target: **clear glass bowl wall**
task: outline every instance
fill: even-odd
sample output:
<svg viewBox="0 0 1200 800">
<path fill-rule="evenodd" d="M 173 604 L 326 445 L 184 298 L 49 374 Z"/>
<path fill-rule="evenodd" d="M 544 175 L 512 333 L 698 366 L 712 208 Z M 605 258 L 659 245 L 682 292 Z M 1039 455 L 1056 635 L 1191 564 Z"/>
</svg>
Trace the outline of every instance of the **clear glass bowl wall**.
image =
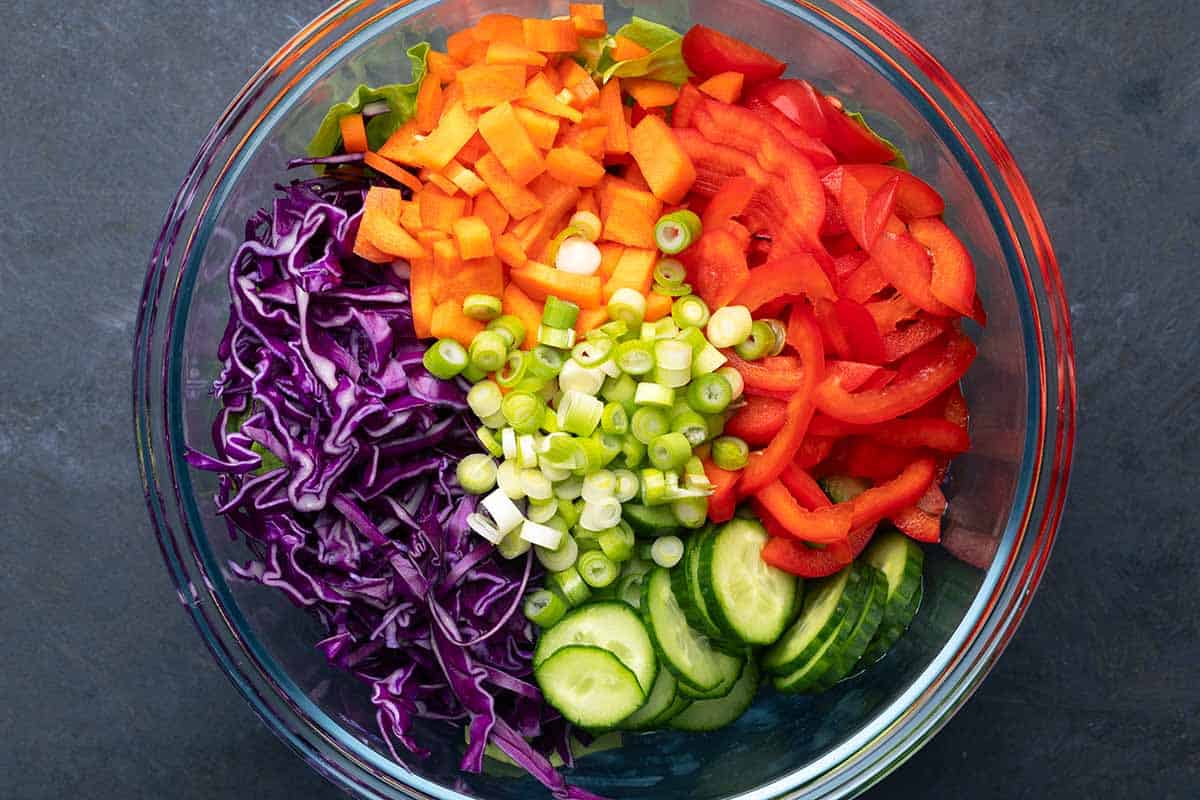
<svg viewBox="0 0 1200 800">
<path fill-rule="evenodd" d="M 913 627 L 881 664 L 819 696 L 786 697 L 766 692 L 734 727 L 703 736 L 667 733 L 630 737 L 625 748 L 584 759 L 570 779 L 600 794 L 638 800 L 848 796 L 883 777 L 939 728 L 982 679 L 1014 629 L 1045 566 L 1065 491 L 1074 423 L 1074 388 L 1068 320 L 1057 266 L 1027 187 L 989 122 L 936 62 L 874 8 L 858 2 L 790 3 L 749 0 L 673 0 L 659 3 L 605 4 L 613 27 L 636 13 L 682 30 L 699 21 L 738 36 L 792 63 L 792 72 L 837 93 L 905 151 L 914 170 L 947 198 L 947 220 L 973 251 L 990 320 L 967 384 L 974 449 L 954 463 L 947 537 L 975 567 L 934 546 L 928 550 L 924 603 Z M 407 80 L 404 48 L 425 38 L 441 48 L 448 34 L 495 10 L 537 16 L 563 12 L 546 2 L 441 2 L 341 2 L 304 28 L 252 78 L 206 138 L 166 219 L 147 277 L 135 348 L 134 407 L 137 441 L 150 514 L 180 598 L 214 656 L 262 718 L 322 774 L 361 797 L 528 798 L 543 791 L 530 779 L 458 773 L 461 734 L 430 725 L 419 734 L 436 755 L 395 764 L 375 731 L 374 715 L 364 686 L 327 666 L 312 644 L 321 636 L 318 624 L 277 592 L 232 579 L 226 564 L 248 555 L 213 512 L 214 477 L 189 470 L 181 458 L 185 441 L 206 447 L 216 405 L 208 391 L 219 369 L 215 351 L 228 314 L 226 265 L 243 236 L 245 218 L 270 201 L 274 185 L 298 176 L 284 171 L 285 160 L 301 152 L 328 105 L 346 97 L 355 85 Z"/>
</svg>

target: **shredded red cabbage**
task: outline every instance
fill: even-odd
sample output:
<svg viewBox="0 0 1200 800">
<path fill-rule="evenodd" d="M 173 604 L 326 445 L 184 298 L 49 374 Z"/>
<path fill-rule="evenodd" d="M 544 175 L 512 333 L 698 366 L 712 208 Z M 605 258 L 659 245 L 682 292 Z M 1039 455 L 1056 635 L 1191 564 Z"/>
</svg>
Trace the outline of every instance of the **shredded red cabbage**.
<svg viewBox="0 0 1200 800">
<path fill-rule="evenodd" d="M 268 209 L 253 215 L 229 270 L 230 318 L 218 352 L 225 365 L 213 388 L 222 405 L 212 427 L 215 455 L 188 449 L 191 466 L 220 473 L 216 503 L 235 539 L 241 532 L 258 557 L 244 565 L 233 565 L 237 575 L 278 589 L 321 619 L 329 634 L 316 645 L 331 663 L 370 683 L 379 729 L 395 757 L 394 739 L 414 754 L 427 754 L 412 735 L 415 719 L 445 720 L 469 728 L 469 742 L 461 769 L 480 772 L 486 743 L 492 743 L 563 799 L 596 797 L 566 783 L 546 757 L 556 751 L 570 765 L 569 726 L 544 700 L 531 679 L 534 630 L 519 609 L 528 583 L 540 576 L 533 558 L 505 562 L 486 541 L 471 535 L 465 521 L 477 502 L 457 486 L 454 469 L 461 456 L 479 450 L 462 387 L 433 377 L 420 364 L 424 348 L 413 331 L 407 281 L 387 267 L 369 263 L 351 252 L 367 186 L 327 178 L 293 182 Z"/>
</svg>

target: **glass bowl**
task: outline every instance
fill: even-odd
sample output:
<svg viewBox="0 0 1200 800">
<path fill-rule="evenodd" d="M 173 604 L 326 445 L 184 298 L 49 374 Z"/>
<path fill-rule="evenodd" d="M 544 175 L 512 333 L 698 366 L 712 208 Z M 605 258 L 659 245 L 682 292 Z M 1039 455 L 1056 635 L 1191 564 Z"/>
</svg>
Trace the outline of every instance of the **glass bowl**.
<svg viewBox="0 0 1200 800">
<path fill-rule="evenodd" d="M 1016 628 L 1046 565 L 1064 501 L 1074 433 L 1075 393 L 1069 321 L 1061 279 L 1042 221 L 1013 159 L 976 104 L 933 58 L 879 11 L 857 0 L 793 3 L 776 0 L 670 0 L 606 4 L 610 21 L 622 24 L 634 12 L 683 30 L 695 22 L 710 24 L 792 62 L 792 72 L 839 94 L 906 152 L 914 170 L 947 198 L 948 220 L 973 251 L 990 320 L 965 388 L 973 415 L 971 452 L 955 462 L 945 546 L 928 549 L 925 600 L 912 628 L 881 664 L 821 695 L 793 697 L 764 692 L 746 715 L 731 728 L 705 735 L 662 733 L 628 737 L 623 748 L 587 757 L 567 777 L 593 792 L 624 798 L 850 797 L 882 778 L 931 737 L 978 686 Z M 134 351 L 135 432 L 148 509 L 179 598 L 215 658 L 263 720 L 317 770 L 353 794 L 369 798 L 521 798 L 544 796 L 532 779 L 458 773 L 462 734 L 431 726 L 419 734 L 435 753 L 426 761 L 394 762 L 375 731 L 367 690 L 328 666 L 315 647 L 318 624 L 275 591 L 232 579 L 226 564 L 247 554 L 213 512 L 214 476 L 189 470 L 183 459 L 185 441 L 206 445 L 215 403 L 207 392 L 219 368 L 215 352 L 228 312 L 225 266 L 241 239 L 245 218 L 271 198 L 274 184 L 289 179 L 283 163 L 300 152 L 328 105 L 347 96 L 355 84 L 395 82 L 405 47 L 427 38 L 440 48 L 448 34 L 495 10 L 542 17 L 564 9 L 534 0 L 499 3 L 459 0 L 390 3 L 346 0 L 306 25 L 250 79 L 206 137 L 169 211 L 147 272 Z"/>
</svg>

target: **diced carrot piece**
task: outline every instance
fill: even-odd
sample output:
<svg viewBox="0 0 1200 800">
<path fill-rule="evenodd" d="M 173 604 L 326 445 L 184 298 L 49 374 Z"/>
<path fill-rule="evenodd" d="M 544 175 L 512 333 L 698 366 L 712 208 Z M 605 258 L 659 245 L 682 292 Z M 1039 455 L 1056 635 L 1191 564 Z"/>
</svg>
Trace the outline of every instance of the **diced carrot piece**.
<svg viewBox="0 0 1200 800">
<path fill-rule="evenodd" d="M 428 255 L 422 245 L 394 220 L 390 218 L 381 210 L 366 209 L 358 233 L 378 250 L 399 258 L 418 258 Z"/>
<path fill-rule="evenodd" d="M 479 158 L 489 152 L 487 145 L 477 131 L 460 150 L 457 156 L 456 160 L 461 161 L 464 165 L 473 166 Z"/>
<path fill-rule="evenodd" d="M 412 119 L 405 123 L 392 134 L 377 151 L 380 156 L 394 162 L 409 165 L 418 165 L 415 148 L 418 141 L 415 137 L 421 133 L 416 121 Z"/>
<path fill-rule="evenodd" d="M 489 65 L 516 65 L 542 67 L 547 63 L 547 57 L 543 54 L 519 44 L 502 41 L 494 41 L 489 44 L 485 58 L 485 62 Z M 524 84 L 524 75 L 522 75 L 522 84 Z"/>
<path fill-rule="evenodd" d="M 598 161 L 602 161 L 606 153 L 607 126 L 585 128 L 580 125 L 574 125 L 560 138 L 558 145 L 564 147 L 571 147 L 581 151 Z"/>
<path fill-rule="evenodd" d="M 443 87 L 443 112 L 442 117 L 444 118 L 447 110 L 456 104 L 461 104 L 461 87 L 456 78 L 454 82 L 447 84 Z"/>
<path fill-rule="evenodd" d="M 575 28 L 576 33 L 579 38 L 599 38 L 604 36 L 607 32 L 607 22 L 603 19 L 596 19 L 572 15 L 571 20 Z"/>
<path fill-rule="evenodd" d="M 538 73 L 527 83 L 525 95 L 517 102 L 521 105 L 537 110 L 550 115 L 567 119 L 572 122 L 577 123 L 582 120 L 583 114 L 577 109 L 573 108 L 557 99 L 555 89 L 544 73 Z"/>
<path fill-rule="evenodd" d="M 368 144 L 363 116 L 359 113 L 344 115 L 339 120 L 339 124 L 343 148 L 346 153 L 356 153 L 368 151 Z"/>
<path fill-rule="evenodd" d="M 605 12 L 603 3 L 569 3 L 569 13 L 570 17 L 580 17 L 588 19 L 592 19 L 605 20 Z"/>
<path fill-rule="evenodd" d="M 434 304 L 432 298 L 432 273 L 433 269 L 432 258 L 415 258 L 409 260 L 410 266 L 409 286 L 414 328 L 417 336 L 424 339 L 430 335 L 430 325 Z"/>
<path fill-rule="evenodd" d="M 420 165 L 439 171 L 451 161 L 478 130 L 478 120 L 476 116 L 465 109 L 461 103 L 455 103 L 444 112 L 439 123 L 427 137 L 414 146 L 414 154 Z"/>
<path fill-rule="evenodd" d="M 578 49 L 578 40 L 574 25 L 570 19 L 561 20 L 549 19 L 526 18 L 522 20 L 525 43 L 528 48 L 547 53 L 571 53 Z"/>
<path fill-rule="evenodd" d="M 510 279 L 532 298 L 543 301 L 550 295 L 574 302 L 582 308 L 599 308 L 602 303 L 602 286 L 600 278 L 595 275 L 580 275 L 564 272 L 534 261 L 529 260 L 521 268 L 511 270 Z"/>
<path fill-rule="evenodd" d="M 651 51 L 623 35 L 617 34 L 614 38 L 614 44 L 611 50 L 611 56 L 613 61 L 617 62 L 641 58 L 650 54 Z"/>
<path fill-rule="evenodd" d="M 559 59 L 555 59 L 540 71 L 540 76 L 544 79 L 546 87 L 550 89 L 552 94 L 556 95 L 564 88 L 558 71 L 557 64 Z M 531 76 L 531 83 L 533 78 L 538 76 Z"/>
<path fill-rule="evenodd" d="M 608 313 L 606 308 L 591 309 L 581 310 L 577 318 L 575 329 L 578 338 L 582 338 L 590 331 L 608 322 Z"/>
<path fill-rule="evenodd" d="M 631 132 L 631 154 L 655 196 L 666 202 L 675 203 L 682 201 L 696 180 L 696 171 L 692 161 L 678 140 L 673 130 L 659 118 L 647 115 Z"/>
<path fill-rule="evenodd" d="M 453 182 L 440 173 L 431 173 L 426 181 L 436 187 L 446 194 L 452 196 L 459 192 L 459 187 Z"/>
<path fill-rule="evenodd" d="M 404 168 L 395 164 L 389 160 L 371 151 L 365 151 L 364 156 L 364 162 L 368 167 L 417 192 L 421 187 L 419 180 Z"/>
<path fill-rule="evenodd" d="M 519 64 L 493 64 L 479 63 L 459 71 L 456 82 L 460 88 L 464 107 L 469 110 L 490 108 L 515 99 L 523 95 L 525 90 L 525 67 Z"/>
<path fill-rule="evenodd" d="M 467 168 L 457 160 L 453 160 L 443 169 L 441 174 L 469 197 L 475 197 L 487 190 L 486 186 L 475 172 Z"/>
<path fill-rule="evenodd" d="M 602 242 L 597 245 L 601 253 L 601 262 L 597 273 L 606 281 L 611 277 L 619 261 L 625 250 L 625 246 L 614 242 Z"/>
<path fill-rule="evenodd" d="M 464 28 L 450 35 L 447 39 L 447 51 L 450 57 L 463 66 L 469 65 L 478 60 L 477 54 L 480 45 L 486 46 L 475 36 L 473 28 Z"/>
<path fill-rule="evenodd" d="M 491 43 L 499 42 L 524 46 L 524 35 L 522 22 L 520 17 L 509 14 L 493 13 L 483 16 L 475 27 L 475 36 L 482 41 Z"/>
<path fill-rule="evenodd" d="M 426 62 L 428 73 L 432 75 L 443 85 L 454 82 L 458 71 L 460 67 L 458 63 L 446 53 L 431 50 L 427 55 Z"/>
<path fill-rule="evenodd" d="M 609 123 L 608 115 L 600 107 L 590 107 L 582 110 L 583 116 L 579 123 L 576 123 L 577 127 L 584 129 L 599 127 L 606 127 Z"/>
<path fill-rule="evenodd" d="M 478 160 L 475 165 L 476 171 L 488 186 L 492 193 L 503 208 L 514 218 L 519 220 L 541 209 L 543 203 L 523 185 L 517 183 L 505 169 L 495 154 L 489 152 Z"/>
<path fill-rule="evenodd" d="M 653 322 L 666 317 L 671 313 L 673 301 L 672 297 L 655 292 L 650 292 L 647 297 L 645 321 Z"/>
<path fill-rule="evenodd" d="M 670 106 L 678 99 L 679 89 L 669 82 L 643 78 L 627 78 L 622 80 L 622 86 L 627 93 L 631 95 L 640 106 L 645 109 L 651 109 Z"/>
<path fill-rule="evenodd" d="M 465 347 L 469 347 L 474 337 L 484 329 L 484 323 L 466 316 L 462 309 L 461 301 L 448 300 L 440 303 L 433 309 L 429 327 L 429 336 L 436 338 L 451 338 L 459 342 Z"/>
<path fill-rule="evenodd" d="M 599 207 L 593 191 L 589 189 L 583 189 L 581 193 L 580 197 L 576 205 L 576 212 L 589 212 L 599 217 Z"/>
<path fill-rule="evenodd" d="M 607 178 L 602 182 L 598 195 L 603 223 L 603 233 L 602 238 L 635 247 L 655 248 L 654 227 L 661 214 L 662 203 L 652 194 L 638 189 L 619 179 Z"/>
<path fill-rule="evenodd" d="M 491 256 L 472 260 L 463 260 L 456 272 L 441 277 L 444 295 L 442 300 L 457 300 L 460 304 L 469 294 L 480 293 L 500 297 L 504 288 L 504 267 L 498 258 Z"/>
<path fill-rule="evenodd" d="M 381 186 L 372 186 L 368 190 L 363 203 L 364 211 L 378 211 L 388 218 L 394 221 L 398 220 L 405 203 L 402 190 Z"/>
<path fill-rule="evenodd" d="M 511 104 L 506 102 L 484 113 L 479 119 L 479 131 L 493 153 L 516 183 L 523 186 L 546 170 L 544 158 L 517 117 Z"/>
<path fill-rule="evenodd" d="M 395 260 L 394 257 L 380 250 L 371 243 L 361 232 L 356 237 L 353 249 L 354 254 L 372 263 L 380 264 L 389 263 Z"/>
<path fill-rule="evenodd" d="M 611 275 L 604 284 L 603 296 L 606 303 L 611 298 L 614 292 L 621 288 L 630 288 L 645 295 L 650 293 L 652 276 L 658 253 L 657 249 L 646 249 L 628 246 L 622 253 Z"/>
<path fill-rule="evenodd" d="M 736 71 L 727 71 L 713 76 L 699 85 L 698 89 L 711 97 L 725 103 L 734 104 L 738 102 L 741 94 L 744 82 L 744 74 Z"/>
<path fill-rule="evenodd" d="M 515 283 L 510 282 L 505 288 L 502 298 L 502 308 L 504 313 L 513 315 L 522 321 L 526 334 L 523 349 L 531 349 L 537 345 L 537 332 L 543 312 L 543 303 L 534 300 L 528 295 Z"/>
<path fill-rule="evenodd" d="M 454 221 L 452 231 L 457 242 L 460 254 L 464 260 L 469 260 L 488 257 L 494 255 L 492 232 L 484 220 L 477 216 L 459 218 Z"/>
<path fill-rule="evenodd" d="M 530 254 L 539 253 L 542 249 L 565 224 L 565 218 L 574 208 L 579 196 L 579 190 L 572 186 L 559 182 L 547 174 L 535 180 L 529 187 L 543 204 L 543 208 L 538 214 L 532 215 L 522 222 L 529 223 L 518 235 L 526 252 Z"/>
<path fill-rule="evenodd" d="M 590 74 L 577 62 L 573 59 L 568 58 L 562 60 L 558 67 L 557 72 L 562 86 L 568 89 L 572 89 L 578 84 L 582 82 L 591 80 Z"/>
<path fill-rule="evenodd" d="M 474 215 L 480 217 L 488 227 L 494 239 L 499 237 L 507 227 L 510 219 L 510 215 L 499 202 L 493 193 L 485 190 L 477 196 L 475 200 Z"/>
<path fill-rule="evenodd" d="M 420 213 L 419 194 L 415 196 L 414 201 L 406 204 L 402 207 L 399 221 L 403 228 L 411 234 L 416 235 L 422 230 L 422 225 Z"/>
<path fill-rule="evenodd" d="M 560 118 L 554 117 L 542 112 L 520 106 L 514 106 L 514 111 L 518 119 L 526 130 L 535 146 L 542 150 L 548 150 L 552 148 L 560 127 Z"/>
<path fill-rule="evenodd" d="M 449 196 L 434 185 L 426 185 L 420 194 L 419 198 L 421 223 L 423 227 L 432 228 L 447 232 L 451 231 L 454 221 L 460 218 L 465 210 L 466 198 L 459 196 Z"/>
<path fill-rule="evenodd" d="M 414 234 L 418 241 L 431 252 L 435 243 L 449 238 L 449 234 L 443 231 L 432 229 L 421 229 Z"/>
<path fill-rule="evenodd" d="M 448 290 L 449 283 L 462 268 L 462 261 L 457 245 L 453 239 L 448 238 L 433 242 L 431 249 L 433 254 L 432 295 L 435 302 L 439 303 L 451 298 Z"/>
<path fill-rule="evenodd" d="M 423 79 L 417 96 L 415 119 L 419 130 L 426 134 L 433 130 L 440 119 L 443 108 L 443 93 L 440 82 L 435 78 Z"/>
<path fill-rule="evenodd" d="M 623 171 L 622 176 L 625 182 L 638 189 L 644 191 L 651 191 L 650 186 L 637 163 L 633 162 L 626 165 Z"/>
<path fill-rule="evenodd" d="M 590 76 L 585 80 L 581 81 L 570 89 L 572 96 L 572 105 L 581 109 L 586 109 L 596 105 L 599 101 L 599 89 Z"/>
<path fill-rule="evenodd" d="M 514 268 L 519 268 L 525 264 L 528 259 L 526 253 L 517 236 L 512 233 L 504 233 L 498 237 L 495 243 L 496 253 L 503 263 Z"/>
<path fill-rule="evenodd" d="M 619 79 L 612 79 L 600 90 L 599 107 L 605 114 L 607 118 L 607 130 L 605 144 L 606 152 L 610 154 L 623 154 L 629 152 L 629 131 L 625 116 Z"/>
<path fill-rule="evenodd" d="M 568 185 L 589 187 L 597 185 L 605 174 L 605 168 L 601 163 L 580 150 L 569 147 L 561 147 L 550 150 L 546 157 L 546 163 L 549 174 L 557 180 Z"/>
</svg>

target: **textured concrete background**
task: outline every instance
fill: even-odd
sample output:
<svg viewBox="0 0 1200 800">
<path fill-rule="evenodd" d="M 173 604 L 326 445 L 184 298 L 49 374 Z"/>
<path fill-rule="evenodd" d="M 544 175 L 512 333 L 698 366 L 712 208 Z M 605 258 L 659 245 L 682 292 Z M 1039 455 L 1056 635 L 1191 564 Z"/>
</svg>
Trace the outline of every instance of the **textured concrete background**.
<svg viewBox="0 0 1200 800">
<path fill-rule="evenodd" d="M 322 5 L 314 0 L 121 2 L 62 5 L 25 1 L 5 12 L 9 39 L 0 53 L 0 164 L 0 357 L 7 400 L 0 404 L 0 637 L 8 654 L 0 679 L 0 795 L 16 798 L 332 798 L 340 796 L 261 726 L 214 665 L 175 603 L 145 518 L 136 479 L 129 420 L 129 351 L 144 266 L 163 212 L 201 136 L 252 70 Z M 994 120 L 1032 184 L 1062 262 L 1074 315 L 1082 414 L 1073 489 L 1054 558 L 1028 617 L 990 678 L 943 732 L 868 797 L 1077 798 L 1188 798 L 1200 795 L 1200 709 L 1195 496 L 1198 483 L 1197 291 L 1194 266 L 1200 209 L 1200 6 L 1183 0 L 962 3 L 951 0 L 881 1 L 881 5 L 949 67 Z"/>
</svg>

